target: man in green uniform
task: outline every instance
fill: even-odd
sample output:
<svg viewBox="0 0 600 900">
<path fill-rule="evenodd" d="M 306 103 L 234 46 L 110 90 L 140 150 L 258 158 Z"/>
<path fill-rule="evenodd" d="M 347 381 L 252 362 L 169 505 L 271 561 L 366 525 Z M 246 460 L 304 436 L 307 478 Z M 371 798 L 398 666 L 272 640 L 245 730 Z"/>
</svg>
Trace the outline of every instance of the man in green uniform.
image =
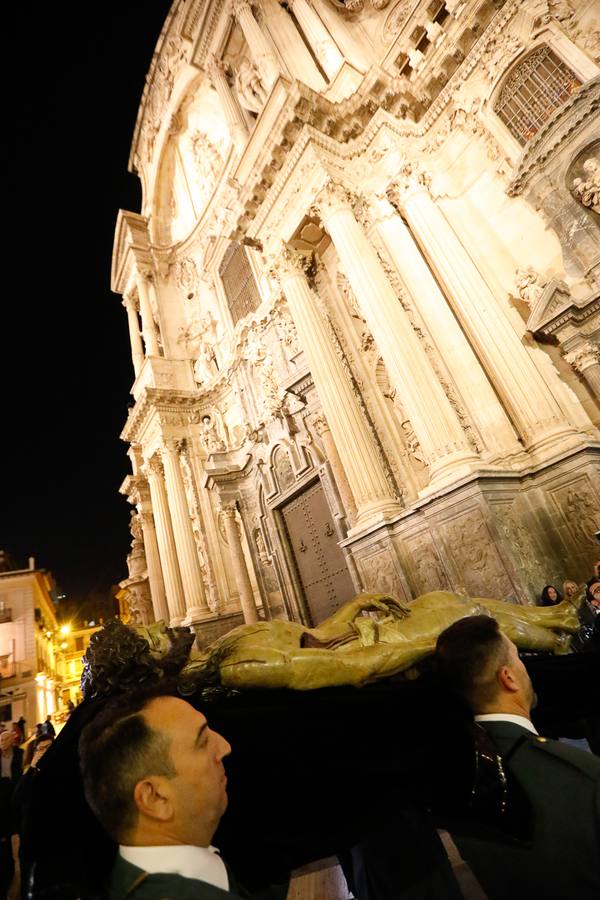
<svg viewBox="0 0 600 900">
<path fill-rule="evenodd" d="M 490 735 L 506 770 L 518 783 L 531 807 L 532 822 L 529 840 L 512 843 L 494 840 L 482 830 L 481 837 L 456 837 L 456 843 L 491 900 L 514 900 L 521 897 L 547 898 L 551 900 L 586 900 L 600 897 L 600 760 L 594 755 L 539 736 L 529 717 L 536 698 L 529 676 L 514 644 L 500 630 L 497 622 L 489 616 L 469 616 L 456 622 L 439 635 L 435 654 L 443 681 L 463 696 L 473 711 L 475 719 Z"/>
</svg>

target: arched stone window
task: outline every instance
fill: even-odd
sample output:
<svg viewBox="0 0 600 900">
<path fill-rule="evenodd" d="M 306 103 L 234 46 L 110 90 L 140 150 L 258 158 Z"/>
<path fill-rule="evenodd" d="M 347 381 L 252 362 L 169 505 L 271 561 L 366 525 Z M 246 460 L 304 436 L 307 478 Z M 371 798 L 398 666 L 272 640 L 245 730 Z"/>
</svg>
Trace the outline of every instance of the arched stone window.
<svg viewBox="0 0 600 900">
<path fill-rule="evenodd" d="M 524 145 L 535 135 L 554 111 L 562 105 L 581 85 L 580 79 L 557 55 L 548 45 L 541 45 L 535 49 L 514 67 L 507 77 L 494 104 L 494 110 L 519 144 Z"/>
<path fill-rule="evenodd" d="M 224 256 L 219 268 L 219 272 L 234 325 L 241 319 L 258 308 L 261 301 L 260 295 L 243 245 L 236 242 L 231 242 Z"/>
</svg>

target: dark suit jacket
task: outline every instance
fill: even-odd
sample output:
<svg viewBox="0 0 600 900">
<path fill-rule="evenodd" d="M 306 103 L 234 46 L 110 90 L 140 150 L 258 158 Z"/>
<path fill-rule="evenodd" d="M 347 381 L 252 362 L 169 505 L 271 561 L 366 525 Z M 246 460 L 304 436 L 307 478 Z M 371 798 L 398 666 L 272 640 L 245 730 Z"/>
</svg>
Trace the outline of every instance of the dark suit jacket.
<svg viewBox="0 0 600 900">
<path fill-rule="evenodd" d="M 246 894 L 224 890 L 197 879 L 190 879 L 174 874 L 149 874 L 125 860 L 118 854 L 113 870 L 106 900 L 168 900 L 245 900 Z M 230 885 L 232 881 L 230 873 Z"/>
<path fill-rule="evenodd" d="M 519 725 L 507 722 L 484 722 L 484 726 L 492 738 L 508 769 L 522 788 L 532 807 L 533 825 L 531 840 L 526 844 L 513 845 L 476 837 L 456 837 L 456 842 L 464 858 L 470 865 L 491 900 L 516 900 L 521 897 L 535 897 L 539 900 L 586 900 L 600 897 L 600 758 L 555 741 L 535 736 Z"/>
</svg>

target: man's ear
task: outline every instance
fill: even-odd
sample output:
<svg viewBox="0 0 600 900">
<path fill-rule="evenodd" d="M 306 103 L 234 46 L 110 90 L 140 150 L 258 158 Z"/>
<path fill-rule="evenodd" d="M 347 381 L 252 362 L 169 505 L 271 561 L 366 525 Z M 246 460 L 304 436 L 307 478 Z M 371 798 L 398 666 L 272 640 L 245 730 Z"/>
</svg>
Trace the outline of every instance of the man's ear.
<svg viewBox="0 0 600 900">
<path fill-rule="evenodd" d="M 507 665 L 503 665 L 498 670 L 497 675 L 497 679 L 502 690 L 508 693 L 516 693 L 519 689 L 519 685 L 513 674 L 511 667 Z"/>
<path fill-rule="evenodd" d="M 173 809 L 167 780 L 159 776 L 153 776 L 141 780 L 136 784 L 133 795 L 136 806 L 140 815 L 160 821 L 167 821 L 172 817 Z"/>
</svg>

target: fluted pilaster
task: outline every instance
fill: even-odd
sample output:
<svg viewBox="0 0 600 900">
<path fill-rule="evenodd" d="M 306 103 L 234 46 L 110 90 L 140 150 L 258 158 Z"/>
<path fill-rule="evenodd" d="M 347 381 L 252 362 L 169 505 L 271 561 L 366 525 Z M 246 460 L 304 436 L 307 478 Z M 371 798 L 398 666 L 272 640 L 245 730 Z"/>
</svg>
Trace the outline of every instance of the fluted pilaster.
<svg viewBox="0 0 600 900">
<path fill-rule="evenodd" d="M 145 470 L 148 480 L 155 521 L 157 541 L 166 595 L 170 625 L 179 625 L 185 617 L 185 598 L 180 574 L 176 548 L 164 479 L 164 472 L 162 463 L 158 457 L 154 457 L 145 464 Z"/>
<path fill-rule="evenodd" d="M 455 313 L 491 380 L 527 449 L 535 450 L 559 444 L 564 447 L 565 438 L 575 435 L 575 429 L 568 422 L 509 319 L 442 212 L 433 200 L 428 189 L 428 177 L 413 165 L 407 163 L 388 193 L 394 205 L 402 208 L 416 237 L 422 245 L 446 291 Z"/>
<path fill-rule="evenodd" d="M 357 298 L 361 311 L 377 345 L 424 453 L 433 486 L 451 480 L 472 470 L 478 459 L 470 448 L 467 438 L 411 323 L 384 271 L 375 251 L 355 217 L 348 194 L 340 186 L 329 182 L 316 199 L 316 207 L 337 251 L 343 269 Z"/>
<path fill-rule="evenodd" d="M 473 350 L 404 222 L 386 197 L 379 197 L 372 204 L 377 230 L 390 257 L 397 269 L 414 305 L 432 337 L 439 355 L 452 377 L 467 411 L 476 429 L 480 441 L 495 459 L 523 452 L 514 430 Z"/>
<path fill-rule="evenodd" d="M 178 561 L 185 600 L 187 616 L 208 616 L 210 612 L 206 598 L 196 546 L 179 459 L 179 441 L 168 440 L 163 443 L 161 454 L 164 467 L 166 488 Z"/>
<path fill-rule="evenodd" d="M 382 463 L 345 369 L 344 362 L 338 355 L 331 339 L 331 333 L 318 309 L 315 297 L 302 268 L 305 259 L 285 245 L 280 255 L 272 264 L 279 279 L 297 329 L 301 344 L 307 357 L 320 400 L 356 506 L 356 528 L 379 516 L 392 516 L 400 512 L 400 504 L 390 489 Z"/>
<path fill-rule="evenodd" d="M 253 13 L 250 3 L 246 0 L 233 0 L 232 8 L 234 15 L 242 30 L 251 54 L 266 87 L 270 90 L 280 73 L 280 67 L 274 50 L 268 38 L 263 32 Z"/>
<path fill-rule="evenodd" d="M 254 600 L 254 596 L 244 554 L 237 522 L 235 502 L 221 503 L 221 510 L 229 548 L 234 577 L 240 598 L 240 602 L 245 624 L 251 624 L 258 621 L 258 614 Z"/>
<path fill-rule="evenodd" d="M 136 378 L 139 373 L 143 364 L 144 358 L 144 350 L 140 333 L 140 325 L 137 312 L 135 308 L 133 300 L 131 296 L 124 296 L 123 303 L 127 313 L 133 366 Z"/>
</svg>

